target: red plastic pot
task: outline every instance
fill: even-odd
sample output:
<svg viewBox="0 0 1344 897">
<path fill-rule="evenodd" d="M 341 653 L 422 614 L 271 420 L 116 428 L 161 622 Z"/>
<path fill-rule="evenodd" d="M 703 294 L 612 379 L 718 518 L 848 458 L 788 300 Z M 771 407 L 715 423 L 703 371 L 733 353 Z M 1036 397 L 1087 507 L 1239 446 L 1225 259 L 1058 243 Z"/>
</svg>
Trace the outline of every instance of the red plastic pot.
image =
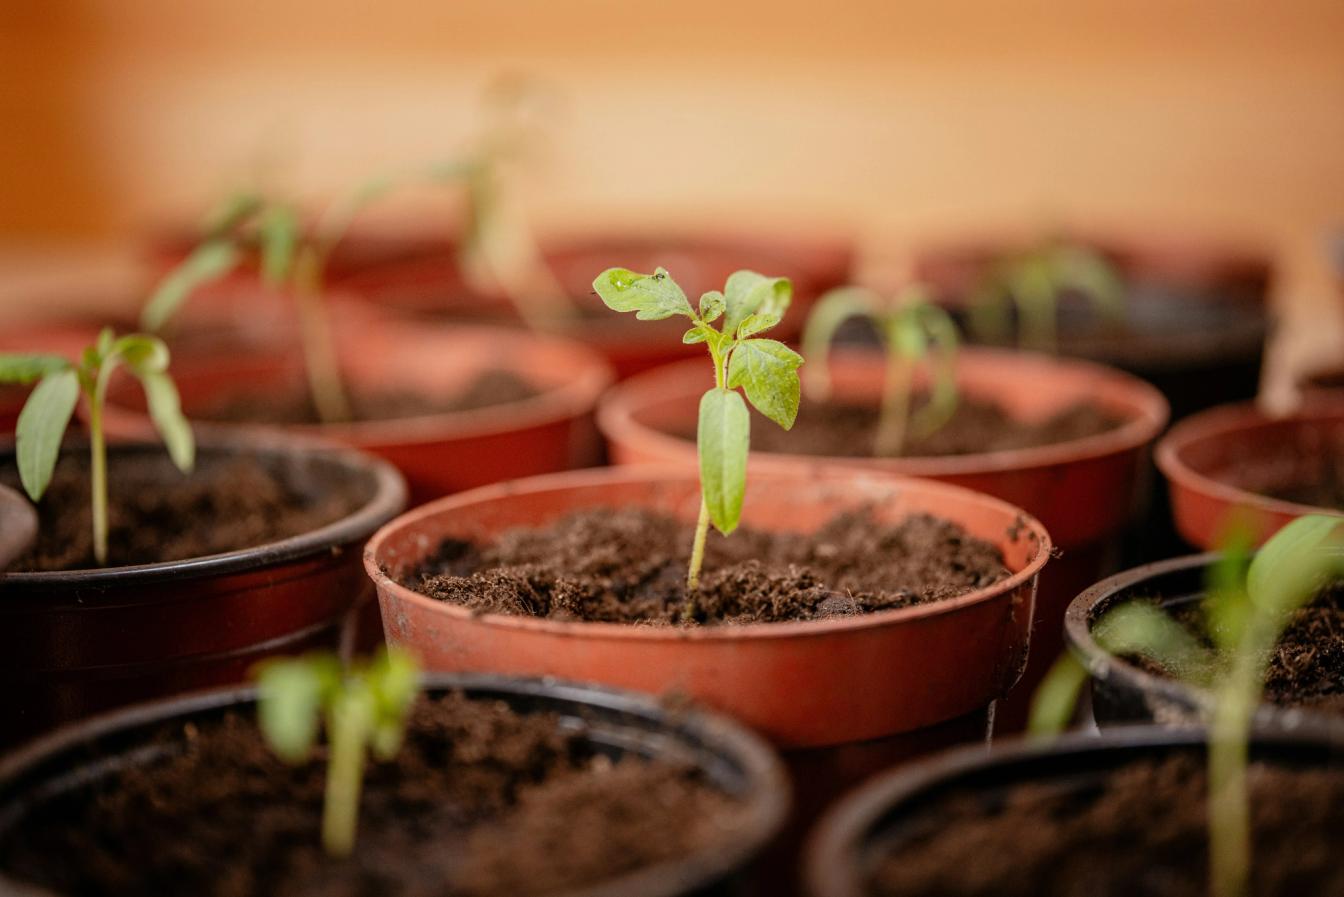
<svg viewBox="0 0 1344 897">
<path fill-rule="evenodd" d="M 117 706 L 187 690 L 242 681 L 249 667 L 262 657 L 339 644 L 342 627 L 373 596 L 359 570 L 359 550 L 370 534 L 406 506 L 405 482 L 391 465 L 358 452 L 281 436 L 237 433 L 227 436 L 199 434 L 198 457 L 247 451 L 313 484 L 355 480 L 367 496 L 356 512 L 316 530 L 269 544 L 211 556 L 162 563 L 58 572 L 0 573 L 0 673 L 8 685 L 0 696 L 0 742 L 11 743 L 50 727 Z M 163 452 L 161 445 L 110 446 L 111 453 Z M 14 464 L 13 444 L 0 450 L 0 464 Z"/>
<path fill-rule="evenodd" d="M 341 442 L 389 460 L 403 472 L 416 502 L 502 480 L 590 465 L 600 461 L 601 449 L 592 422 L 597 399 L 612 380 L 606 363 L 581 346 L 512 329 L 416 324 L 341 308 L 338 341 L 346 381 L 351 389 L 383 389 L 431 395 L 445 393 L 490 369 L 508 370 L 540 388 L 538 396 L 485 408 L 389 420 L 327 425 L 291 425 L 284 430 Z M 179 356 L 172 366 L 187 417 L 204 428 L 211 410 L 233 396 L 305 390 L 301 361 L 292 354 L 286 358 L 270 355 L 196 364 Z M 142 394 L 134 384 L 123 383 L 113 389 L 107 416 L 108 432 L 141 437 L 151 432 Z"/>
<path fill-rule="evenodd" d="M 1266 493 L 1319 482 L 1325 469 L 1344 453 L 1344 398 L 1319 398 L 1292 415 L 1270 419 L 1251 404 L 1224 406 L 1196 415 L 1175 426 L 1158 444 L 1155 460 L 1169 484 L 1175 523 L 1180 535 L 1199 549 L 1214 549 L 1230 525 L 1248 527 L 1259 544 L 1295 518 L 1312 513 L 1344 513 L 1344 509 L 1317 507 L 1271 497 Z"/>
<path fill-rule="evenodd" d="M 996 403 L 1022 418 L 1038 418 L 1086 400 L 1120 416 L 1126 423 L 1111 432 L 1056 445 L 958 456 L 899 458 L 835 458 L 755 452 L 752 456 L 750 473 L 795 473 L 826 467 L 925 477 L 983 492 L 1023 508 L 1043 522 L 1062 554 L 1041 576 L 1031 664 L 1025 682 L 1032 685 L 1062 648 L 1060 629 L 1066 607 L 1073 597 L 1116 565 L 1123 529 L 1139 515 L 1148 469 L 1147 448 L 1166 424 L 1167 405 L 1157 390 L 1131 376 L 1099 365 L 1026 353 L 973 348 L 962 350 L 957 371 L 962 393 Z M 666 367 L 621 384 L 604 397 L 597 420 L 614 464 L 673 463 L 692 470 L 697 463 L 695 442 L 674 434 L 694 431 L 699 397 L 711 385 L 712 371 L 701 360 Z M 883 361 L 875 353 L 839 353 L 832 357 L 833 393 L 840 399 L 875 402 L 882 391 Z M 1015 724 L 1017 718 L 1001 717 L 1003 725 Z"/>
<path fill-rule="evenodd" d="M 897 521 L 917 511 L 935 514 L 1000 547 L 1012 576 L 994 585 L 948 601 L 852 617 L 802 622 L 688 628 L 569 622 L 504 615 L 477 615 L 463 607 L 433 600 L 397 583 L 396 578 L 435 551 L 444 538 L 487 539 L 513 527 L 541 525 L 578 509 L 638 505 L 694 521 L 700 502 L 698 478 L 676 470 L 608 469 L 567 473 L 501 484 L 435 502 L 404 515 L 378 532 L 366 548 L 365 567 L 377 586 L 388 641 L 412 648 L 431 669 L 558 676 L 657 693 L 679 692 L 735 716 L 786 747 L 836 745 L 922 728 L 987 706 L 1014 684 L 1026 659 L 1036 578 L 1050 555 L 1050 540 L 1042 526 L 1009 504 L 964 490 L 918 480 L 853 473 L 826 476 L 818 468 L 780 474 L 752 474 L 743 516 L 744 526 L 811 533 L 841 511 L 871 505 L 882 520 Z"/>
</svg>

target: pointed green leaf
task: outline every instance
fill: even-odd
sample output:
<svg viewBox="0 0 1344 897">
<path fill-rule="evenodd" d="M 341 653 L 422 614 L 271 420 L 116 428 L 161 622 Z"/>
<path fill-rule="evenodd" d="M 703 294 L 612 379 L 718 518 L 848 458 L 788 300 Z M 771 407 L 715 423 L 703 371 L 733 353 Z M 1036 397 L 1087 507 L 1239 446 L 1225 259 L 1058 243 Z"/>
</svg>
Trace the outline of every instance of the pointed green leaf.
<svg viewBox="0 0 1344 897">
<path fill-rule="evenodd" d="M 594 289 L 609 308 L 621 312 L 635 311 L 639 320 L 661 320 L 675 315 L 694 316 L 691 307 L 683 291 L 663 268 L 658 268 L 653 275 L 639 274 L 623 268 L 611 268 L 599 275 L 593 282 Z"/>
<path fill-rule="evenodd" d="M 56 355 L 38 354 L 0 353 L 0 383 L 5 383 L 25 385 L 40 379 L 48 374 L 72 367 L 70 363 L 64 358 Z"/>
<path fill-rule="evenodd" d="M 709 291 L 702 294 L 699 304 L 699 316 L 704 323 L 711 323 L 723 315 L 726 307 L 724 294 L 718 291 Z"/>
<path fill-rule="evenodd" d="M 698 325 L 685 331 L 682 338 L 682 342 L 688 345 L 706 342 L 707 338 L 706 330 Z"/>
<path fill-rule="evenodd" d="M 768 339 L 749 339 L 741 342 L 734 349 L 729 361 L 727 385 L 731 388 L 742 387 L 754 407 L 763 414 L 786 429 L 790 429 L 796 419 L 800 398 L 800 385 L 797 370 L 804 358 L 781 342 Z"/>
<path fill-rule="evenodd" d="M 278 286 L 284 283 L 293 268 L 299 235 L 299 223 L 297 215 L 291 208 L 281 205 L 267 207 L 258 224 L 261 247 L 261 269 L 264 281 L 271 286 Z"/>
<path fill-rule="evenodd" d="M 264 200 L 258 193 L 251 191 L 239 191 L 229 196 L 206 216 L 202 230 L 207 241 L 225 236 L 239 227 L 264 207 Z"/>
<path fill-rule="evenodd" d="M 1344 547 L 1340 547 L 1344 518 L 1327 515 L 1307 515 L 1291 522 L 1267 541 L 1250 564 L 1247 576 L 1247 588 L 1251 601 L 1261 610 L 1276 616 L 1286 614 L 1311 600 L 1327 579 L 1339 575 L 1344 564 Z"/>
<path fill-rule="evenodd" d="M 759 313 L 763 317 L 756 322 L 757 332 L 773 325 L 767 321 L 778 322 L 787 309 L 792 297 L 792 285 L 790 279 L 778 277 L 768 277 L 749 270 L 741 270 L 730 275 L 725 286 L 726 316 L 721 328 L 725 334 L 739 334 L 739 328 L 749 317 Z"/>
<path fill-rule="evenodd" d="M 165 445 L 175 465 L 185 473 L 190 472 L 194 466 L 195 450 L 194 438 L 190 425 L 182 413 L 177 389 L 168 374 L 160 372 L 147 372 L 138 375 L 144 389 L 151 418 Z"/>
<path fill-rule="evenodd" d="M 119 356 L 137 376 L 152 373 L 161 373 L 167 369 L 170 361 L 169 350 L 160 338 L 144 334 L 132 334 L 116 339 L 109 355 Z"/>
<path fill-rule="evenodd" d="M 175 314 L 180 307 L 199 287 L 222 277 L 234 269 L 241 262 L 241 255 L 231 243 L 223 239 L 208 241 L 200 245 L 162 280 L 141 312 L 141 324 L 146 330 L 157 331 Z"/>
<path fill-rule="evenodd" d="M 1057 735 L 1068 727 L 1076 712 L 1079 696 L 1088 679 L 1088 671 L 1072 654 L 1065 652 L 1055 662 L 1032 696 L 1028 726 L 1028 733 L 1035 738 L 1049 737 Z"/>
<path fill-rule="evenodd" d="M 19 416 L 16 427 L 16 451 L 20 478 L 26 492 L 35 501 L 40 499 L 49 485 L 60 450 L 62 441 L 80 394 L 79 380 L 75 371 L 69 368 L 46 375 L 32 391 Z"/>
<path fill-rule="evenodd" d="M 742 397 L 734 390 L 714 388 L 705 393 L 700 404 L 698 430 L 698 448 L 702 493 L 713 525 L 725 535 L 731 533 L 738 525 L 746 487 L 746 474 L 749 445 L 750 416 Z"/>
<path fill-rule="evenodd" d="M 830 394 L 829 361 L 830 347 L 839 328 L 849 319 L 855 317 L 873 317 L 878 306 L 877 295 L 870 290 L 857 287 L 841 287 L 829 291 L 817 301 L 806 322 L 802 338 L 803 355 L 810 361 L 804 375 L 810 395 L 825 399 Z"/>
<path fill-rule="evenodd" d="M 295 764 L 304 762 L 315 743 L 323 704 L 331 682 L 309 658 L 270 661 L 260 665 L 257 672 L 258 694 L 258 724 L 269 746 L 285 762 Z"/>
</svg>

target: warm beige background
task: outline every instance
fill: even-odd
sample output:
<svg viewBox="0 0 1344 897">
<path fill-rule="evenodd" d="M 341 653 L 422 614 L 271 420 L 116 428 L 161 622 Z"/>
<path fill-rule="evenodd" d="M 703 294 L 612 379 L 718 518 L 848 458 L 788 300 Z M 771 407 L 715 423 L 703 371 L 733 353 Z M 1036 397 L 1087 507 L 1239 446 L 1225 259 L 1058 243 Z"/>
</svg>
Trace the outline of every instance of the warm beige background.
<svg viewBox="0 0 1344 897">
<path fill-rule="evenodd" d="M 550 227 L 735 219 L 778 227 L 851 222 L 874 249 L 886 250 L 909 236 L 1035 223 L 1093 222 L 1264 239 L 1280 250 L 1288 271 L 1283 290 L 1307 307 L 1331 292 L 1319 241 L 1325 226 L 1344 220 L 1344 0 L 1138 0 L 1051 2 L 831 0 L 825 3 L 707 0 L 661 3 L 606 0 L 7 0 L 0 21 L 0 238 L 8 244 L 11 274 L 33 257 L 26 247 L 56 237 L 124 241 L 144 222 L 192 209 L 258 167 L 316 197 L 384 164 L 444 155 L 470 133 L 477 90 L 498 70 L 523 70 L 550 78 L 567 99 L 553 144 L 528 193 L 539 222 Z M 1333 333 L 1334 319 L 1309 329 Z"/>
</svg>

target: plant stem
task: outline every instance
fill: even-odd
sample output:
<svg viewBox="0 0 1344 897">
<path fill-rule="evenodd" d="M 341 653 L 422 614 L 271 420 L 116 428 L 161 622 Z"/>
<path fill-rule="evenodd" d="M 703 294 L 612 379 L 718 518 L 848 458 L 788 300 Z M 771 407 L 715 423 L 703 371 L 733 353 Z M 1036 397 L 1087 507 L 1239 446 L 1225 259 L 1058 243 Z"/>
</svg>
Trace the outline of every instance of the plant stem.
<svg viewBox="0 0 1344 897">
<path fill-rule="evenodd" d="M 102 410 L 100 402 L 92 401 L 90 407 L 89 424 L 90 438 L 91 492 L 93 543 L 95 559 L 99 566 L 106 566 L 108 558 L 108 507 L 106 451 L 102 419 Z"/>
<path fill-rule="evenodd" d="M 328 722 L 329 754 L 322 824 L 322 842 L 327 854 L 336 857 L 347 857 L 352 852 L 355 840 L 365 758 L 364 750 L 367 721 L 356 705 L 358 698 L 346 695 L 339 698 L 329 713 Z"/>
<path fill-rule="evenodd" d="M 299 319 L 301 344 L 311 396 L 320 419 L 325 423 L 347 422 L 351 417 L 351 411 L 341 377 L 329 321 L 321 295 L 321 270 L 324 263 L 317 252 L 310 250 L 301 253 L 298 259 L 294 288 Z"/>
<path fill-rule="evenodd" d="M 704 550 L 710 521 L 709 510 L 707 504 L 702 496 L 699 514 L 695 532 L 686 586 L 688 594 L 682 615 L 683 621 L 688 621 L 693 617 L 694 605 L 694 593 L 698 590 L 700 573 L 703 562 Z"/>
<path fill-rule="evenodd" d="M 875 455 L 882 457 L 893 457 L 900 454 L 904 444 L 910 409 L 913 368 L 911 360 L 902 355 L 892 340 L 887 349 L 888 361 L 886 368 L 878 429 L 874 445 Z"/>
</svg>

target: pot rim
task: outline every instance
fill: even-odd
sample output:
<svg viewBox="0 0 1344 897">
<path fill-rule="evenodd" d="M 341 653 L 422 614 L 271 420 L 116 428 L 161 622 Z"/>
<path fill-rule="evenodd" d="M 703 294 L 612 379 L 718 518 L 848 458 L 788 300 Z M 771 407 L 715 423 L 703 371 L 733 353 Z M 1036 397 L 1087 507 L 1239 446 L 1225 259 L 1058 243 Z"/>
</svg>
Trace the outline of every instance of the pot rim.
<svg viewBox="0 0 1344 897">
<path fill-rule="evenodd" d="M 597 706 L 661 721 L 666 729 L 698 738 L 708 752 L 730 756 L 741 764 L 747 785 L 743 795 L 752 819 L 744 837 L 708 844 L 689 856 L 655 863 L 586 888 L 558 892 L 554 897 L 621 897 L 634 893 L 651 897 L 674 897 L 729 875 L 749 862 L 782 828 L 791 804 L 791 789 L 781 759 L 759 734 L 723 714 L 700 707 L 670 711 L 657 698 L 632 691 L 550 677 L 510 676 L 491 673 L 424 673 L 420 679 L 425 692 L 457 690 L 557 698 L 581 706 Z M 22 776 L 52 756 L 116 732 L 256 701 L 257 687 L 253 686 L 218 688 L 134 705 L 67 725 L 0 757 L 0 786 Z M 0 871 L 0 887 L 12 882 Z M 50 893 L 35 887 L 34 897 Z"/>
<path fill-rule="evenodd" d="M 1335 419 L 1344 422 L 1344 397 L 1319 396 L 1292 414 L 1276 418 L 1263 414 L 1253 401 L 1222 405 L 1196 413 L 1176 423 L 1157 443 L 1154 453 L 1154 463 L 1171 484 L 1235 507 L 1242 506 L 1270 513 L 1296 517 L 1312 514 L 1344 515 L 1344 510 L 1320 507 L 1278 499 L 1226 483 L 1198 471 L 1185 460 L 1184 453 L 1192 444 L 1211 439 L 1229 441 L 1248 435 L 1253 428 L 1294 423 L 1307 424 Z"/>
<path fill-rule="evenodd" d="M 1147 564 L 1117 573 L 1089 587 L 1068 605 L 1064 619 L 1064 634 L 1066 645 L 1083 664 L 1093 679 L 1115 681 L 1125 687 L 1152 694 L 1175 705 L 1199 711 L 1212 711 L 1216 697 L 1208 690 L 1171 678 L 1155 675 L 1106 650 L 1093 637 L 1091 627 L 1093 609 L 1120 593 L 1171 574 L 1209 567 L 1220 558 L 1220 552 L 1212 551 Z M 1344 722 L 1312 711 L 1308 708 L 1278 706 L 1261 700 L 1255 712 L 1256 719 L 1262 724 L 1277 724 L 1288 728 L 1315 725 L 1344 732 Z"/>
<path fill-rule="evenodd" d="M 5 586 L 106 588 L 115 586 L 142 585 L 259 570 L 322 553 L 362 540 L 406 507 L 407 486 L 400 472 L 392 464 L 359 450 L 311 438 L 274 431 L 214 429 L 208 428 L 198 434 L 198 449 L 232 452 L 251 450 L 274 456 L 290 452 L 327 457 L 351 472 L 366 472 L 373 477 L 374 490 L 367 502 L 349 514 L 316 529 L 260 545 L 200 557 L 154 563 L 61 571 L 0 573 L 0 607 L 4 606 Z M 109 452 L 163 450 L 151 442 L 134 440 L 109 442 Z M 0 440 L 0 454 L 11 454 L 14 449 L 13 437 Z M 122 593 L 116 600 L 126 600 Z"/>
<path fill-rule="evenodd" d="M 676 643 L 742 641 L 747 639 L 822 637 L 848 631 L 898 625 L 951 612 L 1000 597 L 1033 583 L 1051 556 L 1053 544 L 1043 525 L 1033 516 L 1007 502 L 962 487 L 892 474 L 837 470 L 818 465 L 797 473 L 767 472 L 755 475 L 754 483 L 771 480 L 852 484 L 855 498 L 862 497 L 861 483 L 873 482 L 922 492 L 971 498 L 1019 522 L 1037 543 L 1037 553 L 1022 569 L 986 587 L 940 601 L 856 615 L 816 620 L 742 624 L 729 626 L 657 627 L 618 623 L 566 621 L 505 614 L 476 613 L 462 606 L 436 600 L 398 583 L 381 566 L 379 557 L 382 546 L 398 531 L 416 527 L 420 522 L 484 502 L 568 489 L 612 485 L 698 482 L 698 476 L 676 465 L 631 465 L 548 474 L 495 484 L 441 498 L 404 513 L 378 530 L 364 548 L 364 567 L 379 591 L 434 613 L 441 613 L 480 625 L 580 639 Z"/>
<path fill-rule="evenodd" d="M 988 749 L 981 745 L 958 747 L 883 774 L 863 784 L 832 806 L 813 830 L 804 851 L 804 883 L 811 897 L 857 897 L 861 892 L 858 877 L 858 852 L 865 838 L 883 814 L 940 784 L 978 770 L 1010 769 L 1023 762 L 1055 754 L 1066 754 L 1085 757 L 1152 749 L 1190 747 L 1207 742 L 1205 729 L 1198 727 L 1166 728 L 1154 724 L 1108 728 L 1099 735 L 1081 731 L 1069 732 L 1049 740 L 1018 735 Z M 1252 746 L 1286 747 L 1307 742 L 1334 750 L 1344 749 L 1344 741 L 1337 734 L 1307 727 L 1297 730 L 1257 725 L 1251 740 Z"/>
<path fill-rule="evenodd" d="M 756 456 L 778 463 L 843 465 L 852 468 L 887 471 L 913 477 L 945 477 L 1041 468 L 1095 459 L 1136 450 L 1153 441 L 1164 430 L 1170 415 L 1168 402 L 1155 387 L 1136 377 L 1098 363 L 1031 352 L 980 347 L 962 347 L 959 358 L 986 365 L 1002 361 L 1056 368 L 1057 375 L 1104 377 L 1126 388 L 1133 398 L 1133 406 L 1124 413 L 1129 419 L 1119 427 L 1094 435 L 1041 446 L 969 454 L 901 458 L 849 457 L 760 452 Z M 597 420 L 599 429 L 612 443 L 634 441 L 653 443 L 665 452 L 694 453 L 694 443 L 638 422 L 634 414 L 661 385 L 704 365 L 689 360 L 642 373 L 611 388 L 598 405 Z M 878 353 L 850 350 L 832 353 L 832 359 L 842 364 L 882 366 Z"/>
</svg>

